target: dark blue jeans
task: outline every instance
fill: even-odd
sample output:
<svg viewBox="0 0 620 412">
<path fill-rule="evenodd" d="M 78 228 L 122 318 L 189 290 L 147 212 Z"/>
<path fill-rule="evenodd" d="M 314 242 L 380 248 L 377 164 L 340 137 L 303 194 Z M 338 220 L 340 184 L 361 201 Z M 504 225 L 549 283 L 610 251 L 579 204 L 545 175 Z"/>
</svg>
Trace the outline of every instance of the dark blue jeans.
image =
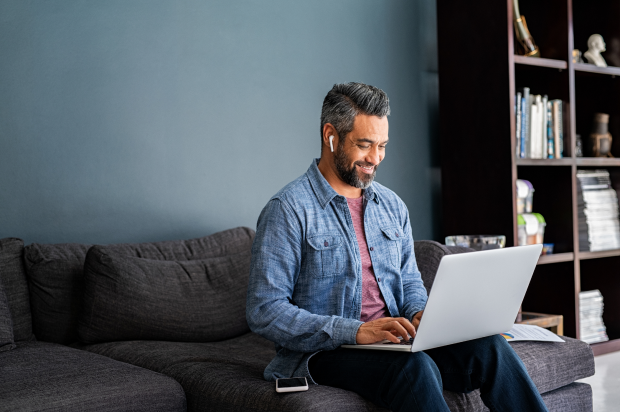
<svg viewBox="0 0 620 412">
<path fill-rule="evenodd" d="M 395 412 L 402 411 L 450 411 L 442 395 L 442 389 L 465 394 L 479 388 L 483 402 L 492 411 L 547 411 L 545 404 L 530 378 L 522 361 L 502 336 L 497 335 L 415 353 L 377 350 L 342 349 L 320 352 L 311 358 L 309 364 L 310 374 L 316 383 L 353 391 L 381 406 Z"/>
</svg>

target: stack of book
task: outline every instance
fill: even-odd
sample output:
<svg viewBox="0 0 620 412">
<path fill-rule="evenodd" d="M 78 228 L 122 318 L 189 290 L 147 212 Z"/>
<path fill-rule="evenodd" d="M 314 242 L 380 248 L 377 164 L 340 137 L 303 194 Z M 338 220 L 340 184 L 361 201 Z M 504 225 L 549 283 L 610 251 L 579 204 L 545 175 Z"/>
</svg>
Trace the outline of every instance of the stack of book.
<svg viewBox="0 0 620 412">
<path fill-rule="evenodd" d="M 578 183 L 577 187 L 578 199 L 579 246 L 581 251 L 600 251 L 620 248 L 620 226 L 618 200 L 616 191 L 612 188 L 609 172 L 604 170 L 577 170 Z"/>
<path fill-rule="evenodd" d="M 608 341 L 609 339 L 606 333 L 606 328 L 602 319 L 603 307 L 603 298 L 599 290 L 579 292 L 580 310 L 580 338 L 581 340 L 590 344 L 592 343 Z"/>
<path fill-rule="evenodd" d="M 516 129 L 516 157 L 521 158 L 544 159 L 563 158 L 563 108 L 562 100 L 549 100 L 547 96 L 531 95 L 529 88 L 525 87 L 516 94 L 515 103 Z"/>
</svg>

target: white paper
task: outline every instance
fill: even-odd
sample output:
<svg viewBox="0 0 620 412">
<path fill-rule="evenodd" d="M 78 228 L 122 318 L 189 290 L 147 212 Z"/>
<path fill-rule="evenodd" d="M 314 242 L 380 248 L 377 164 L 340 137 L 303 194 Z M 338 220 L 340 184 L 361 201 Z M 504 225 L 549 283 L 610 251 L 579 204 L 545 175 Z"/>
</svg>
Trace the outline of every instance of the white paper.
<svg viewBox="0 0 620 412">
<path fill-rule="evenodd" d="M 505 333 L 501 334 L 508 342 L 523 341 L 532 341 L 555 342 L 566 342 L 552 332 L 548 330 L 535 325 L 514 324 L 511 330 Z"/>
</svg>

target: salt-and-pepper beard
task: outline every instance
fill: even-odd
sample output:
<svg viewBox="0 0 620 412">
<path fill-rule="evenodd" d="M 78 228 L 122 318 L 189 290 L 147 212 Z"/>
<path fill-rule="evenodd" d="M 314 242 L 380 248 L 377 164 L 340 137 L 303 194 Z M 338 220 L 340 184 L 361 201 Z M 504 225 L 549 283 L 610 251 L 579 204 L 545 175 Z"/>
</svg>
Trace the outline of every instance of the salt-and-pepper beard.
<svg viewBox="0 0 620 412">
<path fill-rule="evenodd" d="M 351 186 L 361 189 L 365 189 L 369 187 L 375 178 L 376 172 L 378 166 L 375 166 L 372 174 L 363 174 L 364 178 L 361 179 L 356 169 L 356 165 L 365 166 L 373 166 L 373 165 L 366 162 L 360 161 L 353 163 L 351 168 L 348 167 L 350 160 L 346 155 L 344 151 L 344 145 L 339 144 L 337 152 L 335 154 L 334 158 L 336 169 L 342 181 L 343 181 Z"/>
</svg>

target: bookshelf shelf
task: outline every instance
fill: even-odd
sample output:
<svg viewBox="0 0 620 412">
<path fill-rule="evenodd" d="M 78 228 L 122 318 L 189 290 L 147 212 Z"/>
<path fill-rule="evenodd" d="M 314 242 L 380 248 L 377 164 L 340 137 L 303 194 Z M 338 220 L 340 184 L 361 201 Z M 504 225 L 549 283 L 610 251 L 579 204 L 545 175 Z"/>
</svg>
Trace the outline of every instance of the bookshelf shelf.
<svg viewBox="0 0 620 412">
<path fill-rule="evenodd" d="M 579 63 L 574 63 L 574 70 L 577 72 L 606 75 L 615 76 L 620 76 L 620 67 L 599 67 L 591 64 Z"/>
<path fill-rule="evenodd" d="M 620 158 L 576 158 L 576 166 L 590 166 L 611 167 L 620 167 Z"/>
<path fill-rule="evenodd" d="M 597 356 L 613 352 L 620 351 L 620 339 L 610 339 L 610 341 L 591 344 L 591 347 L 594 355 Z"/>
<path fill-rule="evenodd" d="M 574 160 L 572 158 L 554 159 L 533 159 L 519 158 L 515 160 L 517 166 L 570 166 L 574 164 Z"/>
<path fill-rule="evenodd" d="M 597 252 L 579 252 L 578 174 L 578 168 L 604 168 L 609 170 L 613 188 L 620 193 L 620 80 L 620 67 L 601 68 L 587 64 L 577 64 L 572 61 L 572 49 L 587 50 L 587 39 L 593 33 L 600 33 L 609 43 L 609 51 L 604 56 L 609 65 L 620 66 L 620 53 L 611 52 L 613 39 L 620 38 L 620 27 L 617 23 L 620 7 L 619 1 L 602 0 L 594 6 L 573 0 L 519 0 L 520 11 L 527 17 L 527 24 L 540 49 L 542 58 L 530 58 L 518 55 L 520 46 L 514 36 L 512 0 L 479 0 L 473 13 L 470 2 L 456 2 L 452 0 L 437 0 L 439 96 L 439 127 L 442 176 L 443 236 L 461 233 L 500 233 L 505 235 L 507 246 L 517 245 L 516 179 L 527 179 L 535 186 L 534 211 L 542 214 L 546 220 L 545 243 L 554 243 L 555 254 L 540 257 L 522 306 L 524 311 L 563 315 L 565 336 L 580 338 L 579 292 L 598 288 L 604 297 L 605 311 L 603 315 L 610 342 L 592 344 L 595 355 L 620 350 L 620 250 Z M 517 90 L 524 87 L 530 88 L 531 93 L 563 100 L 564 159 L 523 159 L 515 157 L 516 140 L 515 98 Z M 615 158 L 576 157 L 574 148 L 578 132 L 586 149 L 595 113 L 610 113 L 609 130 L 613 138 L 611 151 Z M 488 53 L 482 58 L 472 55 L 471 50 L 458 41 L 464 32 L 470 33 Z M 462 201 L 476 198 L 475 203 Z"/>
<path fill-rule="evenodd" d="M 557 159 L 533 159 L 519 158 L 515 159 L 516 166 L 572 166 L 572 165 L 588 167 L 620 167 L 620 158 L 603 158 L 587 157 L 577 158 L 567 157 L 569 158 Z"/>
<path fill-rule="evenodd" d="M 601 258 L 610 257 L 620 256 L 620 249 L 615 249 L 613 250 L 602 251 L 594 252 L 578 252 L 579 261 L 580 260 L 597 259 Z"/>
<path fill-rule="evenodd" d="M 535 58 L 522 56 L 518 55 L 514 55 L 514 61 L 516 64 L 520 64 L 524 65 L 544 67 L 560 69 L 560 70 L 569 68 L 568 67 L 567 61 L 544 58 Z"/>
<path fill-rule="evenodd" d="M 561 253 L 541 256 L 538 261 L 538 265 L 548 264 L 562 262 L 569 262 L 573 261 L 575 256 L 571 251 L 570 253 Z"/>
</svg>

